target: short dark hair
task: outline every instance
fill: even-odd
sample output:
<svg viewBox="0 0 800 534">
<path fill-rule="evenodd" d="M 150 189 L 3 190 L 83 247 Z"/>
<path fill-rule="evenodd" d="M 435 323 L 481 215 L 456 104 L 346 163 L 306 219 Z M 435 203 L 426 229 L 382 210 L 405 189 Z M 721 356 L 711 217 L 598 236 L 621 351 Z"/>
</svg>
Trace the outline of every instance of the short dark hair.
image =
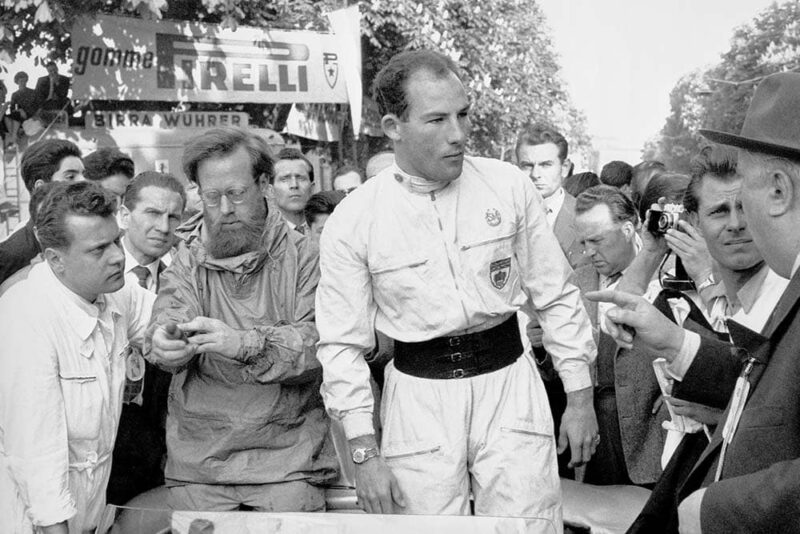
<svg viewBox="0 0 800 534">
<path fill-rule="evenodd" d="M 71 215 L 107 217 L 114 218 L 116 211 L 116 199 L 96 182 L 81 181 L 79 182 L 57 182 L 47 195 L 39 208 L 35 222 L 37 237 L 43 250 L 47 248 L 68 248 L 71 243 L 71 237 L 67 231 L 66 218 Z"/>
<path fill-rule="evenodd" d="M 566 192 L 575 197 L 579 195 L 588 188 L 598 185 L 601 183 L 598 176 L 593 172 L 582 172 L 569 176 L 563 180 L 563 187 Z"/>
<path fill-rule="evenodd" d="M 681 204 L 684 200 L 684 195 L 687 190 L 690 180 L 688 175 L 676 173 L 663 173 L 653 177 L 649 182 L 642 196 L 641 201 L 638 207 L 640 217 L 643 222 L 647 212 L 652 204 L 657 203 L 660 198 L 664 197 L 667 203 L 674 204 Z"/>
<path fill-rule="evenodd" d="M 99 181 L 116 174 L 122 174 L 131 180 L 135 173 L 133 160 L 126 154 L 113 147 L 103 147 L 88 155 L 83 160 L 85 168 L 84 174 L 86 179 L 92 181 Z"/>
<path fill-rule="evenodd" d="M 55 66 L 57 69 L 57 65 L 54 60 L 50 60 L 44 63 L 46 64 L 44 65 L 46 69 L 52 66 Z"/>
<path fill-rule="evenodd" d="M 316 218 L 320 215 L 328 215 L 332 213 L 337 205 L 346 197 L 345 193 L 341 191 L 323 191 L 315 194 L 310 197 L 304 209 L 304 214 L 306 221 L 309 226 L 315 222 Z"/>
<path fill-rule="evenodd" d="M 181 206 L 181 212 L 186 208 L 187 196 L 185 189 L 178 179 L 171 174 L 154 171 L 146 171 L 136 175 L 128 185 L 123 198 L 123 205 L 129 210 L 134 210 L 140 198 L 141 190 L 147 187 L 157 187 L 175 192 L 180 195 L 182 203 Z"/>
<path fill-rule="evenodd" d="M 717 144 L 710 144 L 703 147 L 699 153 L 690 161 L 690 168 L 691 180 L 686 190 L 684 201 L 684 207 L 687 212 L 694 213 L 698 212 L 700 200 L 699 193 L 704 177 L 709 174 L 723 180 L 732 178 L 736 176 L 738 159 L 738 151 L 734 148 Z"/>
<path fill-rule="evenodd" d="M 32 192 L 36 182 L 40 180 L 45 183 L 50 182 L 58 169 L 62 160 L 69 156 L 81 158 L 81 151 L 75 144 L 69 141 L 60 139 L 49 139 L 34 143 L 25 150 L 22 156 L 20 166 L 20 172 L 27 191 Z"/>
<path fill-rule="evenodd" d="M 274 169 L 270 150 L 265 140 L 251 131 L 236 127 L 226 127 L 207 130 L 189 140 L 185 147 L 182 162 L 182 166 L 185 174 L 190 181 L 198 184 L 197 170 L 200 164 L 207 160 L 229 155 L 241 147 L 246 150 L 250 159 L 253 179 L 257 182 L 260 176 L 265 175 L 270 182 L 272 181 Z"/>
<path fill-rule="evenodd" d="M 609 208 L 613 219 L 617 222 L 631 222 L 637 227 L 638 221 L 636 210 L 630 198 L 616 187 L 602 184 L 590 188 L 583 192 L 576 198 L 575 213 L 577 215 L 586 212 L 598 205 L 603 204 Z"/>
<path fill-rule="evenodd" d="M 551 143 L 557 146 L 559 159 L 563 162 L 568 156 L 568 141 L 556 130 L 546 125 L 540 124 L 528 125 L 519 135 L 515 149 L 517 156 L 521 146 L 531 146 Z"/>
<path fill-rule="evenodd" d="M 13 79 L 14 83 L 18 83 L 20 79 L 23 79 L 28 80 L 29 78 L 28 74 L 24 71 L 20 71 L 15 74 Z"/>
<path fill-rule="evenodd" d="M 411 51 L 406 51 L 395 55 L 389 61 L 377 74 L 372 84 L 372 94 L 381 115 L 394 114 L 402 120 L 406 120 L 408 116 L 407 82 L 414 73 L 424 70 L 438 77 L 446 77 L 450 72 L 460 79 L 460 72 L 456 62 L 441 53 L 425 49 Z"/>
<path fill-rule="evenodd" d="M 311 162 L 305 157 L 301 151 L 295 148 L 288 147 L 283 149 L 276 155 L 276 161 L 287 160 L 299 160 L 304 162 L 308 169 L 309 178 L 311 182 L 314 182 L 314 168 Z M 268 182 L 273 184 L 274 178 L 274 173 Z"/>
<path fill-rule="evenodd" d="M 356 165 L 349 164 L 345 164 L 340 166 L 333 172 L 331 181 L 332 185 L 335 184 L 335 180 L 340 176 L 353 172 L 357 173 L 362 184 L 365 181 L 364 174 Z"/>
<path fill-rule="evenodd" d="M 617 160 L 608 163 L 601 169 L 600 180 L 603 184 L 620 188 L 627 185 L 630 185 L 632 177 L 632 166 L 625 162 Z"/>
<path fill-rule="evenodd" d="M 640 206 L 641 197 L 649 182 L 653 177 L 666 171 L 666 166 L 661 161 L 655 160 L 645 160 L 633 166 L 631 182 L 631 197 L 635 205 Z"/>
<path fill-rule="evenodd" d="M 39 209 L 47 195 L 59 182 L 48 182 L 35 189 L 31 194 L 29 201 L 29 215 L 31 220 L 35 223 Z"/>
</svg>

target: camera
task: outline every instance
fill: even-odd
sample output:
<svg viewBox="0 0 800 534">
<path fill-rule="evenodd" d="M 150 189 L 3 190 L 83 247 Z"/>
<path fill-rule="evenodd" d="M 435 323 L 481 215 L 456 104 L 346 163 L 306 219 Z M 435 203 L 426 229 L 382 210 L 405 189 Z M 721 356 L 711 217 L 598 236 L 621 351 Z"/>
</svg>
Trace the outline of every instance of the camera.
<svg viewBox="0 0 800 534">
<path fill-rule="evenodd" d="M 663 210 L 654 208 L 649 210 L 649 219 L 647 229 L 650 233 L 656 236 L 664 235 L 670 229 L 678 229 L 678 221 L 683 218 L 684 208 L 682 204 L 665 204 Z"/>
</svg>

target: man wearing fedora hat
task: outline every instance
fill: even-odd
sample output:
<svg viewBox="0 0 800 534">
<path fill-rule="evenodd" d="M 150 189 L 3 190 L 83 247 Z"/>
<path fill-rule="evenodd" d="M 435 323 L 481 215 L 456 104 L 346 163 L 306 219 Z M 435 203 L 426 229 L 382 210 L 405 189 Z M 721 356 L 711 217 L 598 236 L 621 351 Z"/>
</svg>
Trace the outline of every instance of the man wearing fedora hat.
<svg viewBox="0 0 800 534">
<path fill-rule="evenodd" d="M 679 381 L 672 393 L 705 405 L 728 399 L 726 408 L 712 440 L 678 491 L 680 532 L 800 532 L 800 355 L 797 348 L 800 343 L 800 185 L 800 73 L 780 73 L 765 78 L 755 92 L 740 135 L 704 130 L 700 131 L 708 140 L 739 148 L 738 171 L 742 177 L 741 199 L 753 239 L 767 263 L 778 275 L 792 279 L 760 334 L 729 321 L 728 325 L 734 346 L 684 330 L 662 318 L 645 300 L 625 293 L 609 291 L 587 294 L 587 298 L 617 304 L 608 314 L 611 332 L 621 346 L 636 346 L 658 351 L 670 362 L 670 370 Z"/>
</svg>

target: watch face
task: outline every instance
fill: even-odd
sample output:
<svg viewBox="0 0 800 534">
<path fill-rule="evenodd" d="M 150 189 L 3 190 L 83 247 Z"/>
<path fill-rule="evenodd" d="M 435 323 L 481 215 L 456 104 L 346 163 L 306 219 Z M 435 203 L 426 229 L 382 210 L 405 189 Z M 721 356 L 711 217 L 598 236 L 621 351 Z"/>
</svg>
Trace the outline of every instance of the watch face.
<svg viewBox="0 0 800 534">
<path fill-rule="evenodd" d="M 359 449 L 353 452 L 353 459 L 355 463 L 362 463 L 365 459 L 365 452 L 363 449 Z"/>
</svg>

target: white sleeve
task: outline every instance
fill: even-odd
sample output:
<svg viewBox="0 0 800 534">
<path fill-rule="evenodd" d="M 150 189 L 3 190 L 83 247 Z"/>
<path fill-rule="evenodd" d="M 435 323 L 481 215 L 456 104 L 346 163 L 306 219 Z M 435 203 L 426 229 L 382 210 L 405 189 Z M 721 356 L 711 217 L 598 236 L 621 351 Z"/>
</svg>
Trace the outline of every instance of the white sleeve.
<svg viewBox="0 0 800 534">
<path fill-rule="evenodd" d="M 5 298 L 0 300 L 0 411 L 0 447 L 9 467 L 9 473 L 34 525 L 47 526 L 67 520 L 77 512 L 69 487 L 69 454 L 65 410 L 60 382 L 56 350 L 47 335 L 36 326 L 43 318 L 20 312 L 18 302 L 16 306 Z"/>
<path fill-rule="evenodd" d="M 593 386 L 590 365 L 596 357 L 597 350 L 592 335 L 591 324 L 581 299 L 579 289 L 569 281 L 572 271 L 551 229 L 547 224 L 541 199 L 531 183 L 525 177 L 522 189 L 524 198 L 516 251 L 522 277 L 523 289 L 529 294 L 529 300 L 543 330 L 543 345 L 554 361 L 554 365 L 562 380 L 566 393 Z"/>
<path fill-rule="evenodd" d="M 377 307 L 373 299 L 371 279 L 364 253 L 359 253 L 352 244 L 356 241 L 355 230 L 344 215 L 353 213 L 335 212 L 327 222 L 321 237 L 320 250 L 320 264 L 321 276 L 316 295 L 316 320 L 320 339 L 317 356 L 323 367 L 323 382 L 321 391 L 327 410 L 332 417 L 341 419 L 348 439 L 374 433 L 372 414 L 374 401 L 370 384 L 370 372 L 364 357 L 375 345 L 374 324 Z"/>
</svg>

